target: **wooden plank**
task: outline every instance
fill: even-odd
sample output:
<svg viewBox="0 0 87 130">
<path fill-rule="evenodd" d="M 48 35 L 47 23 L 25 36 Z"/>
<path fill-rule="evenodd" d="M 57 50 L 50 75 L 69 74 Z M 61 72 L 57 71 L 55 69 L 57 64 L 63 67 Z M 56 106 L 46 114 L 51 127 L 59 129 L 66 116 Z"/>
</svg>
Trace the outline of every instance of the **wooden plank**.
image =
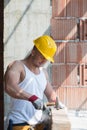
<svg viewBox="0 0 87 130">
<path fill-rule="evenodd" d="M 4 69 L 3 65 L 4 67 L 3 60 L 3 22 L 4 24 L 3 19 L 3 11 L 4 13 L 3 8 L 4 10 L 3 5 L 3 0 L 1 0 L 0 3 L 0 129 L 3 130 L 4 130 L 4 93 L 3 80 L 3 67 Z"/>
<path fill-rule="evenodd" d="M 68 116 L 66 108 L 62 109 L 58 109 L 60 110 L 52 109 L 52 130 L 71 130 L 71 123 L 68 117 Z"/>
</svg>

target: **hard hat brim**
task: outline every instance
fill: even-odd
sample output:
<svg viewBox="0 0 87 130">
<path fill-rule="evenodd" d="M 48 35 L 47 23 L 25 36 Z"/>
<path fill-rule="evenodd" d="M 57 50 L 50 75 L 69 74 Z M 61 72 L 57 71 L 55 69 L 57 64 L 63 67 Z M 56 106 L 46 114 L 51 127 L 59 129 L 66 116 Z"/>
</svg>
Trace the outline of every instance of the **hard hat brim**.
<svg viewBox="0 0 87 130">
<path fill-rule="evenodd" d="M 45 58 L 46 59 L 51 62 L 53 63 L 54 61 L 54 59 L 50 57 L 49 57 L 45 54 L 38 48 L 36 47 L 38 50 Z"/>
</svg>

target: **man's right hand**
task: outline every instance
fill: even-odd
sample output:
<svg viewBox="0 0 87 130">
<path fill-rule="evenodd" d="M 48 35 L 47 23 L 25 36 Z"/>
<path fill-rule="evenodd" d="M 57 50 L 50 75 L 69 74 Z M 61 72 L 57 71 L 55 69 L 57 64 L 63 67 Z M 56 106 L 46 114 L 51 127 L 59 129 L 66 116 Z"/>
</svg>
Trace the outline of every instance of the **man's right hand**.
<svg viewBox="0 0 87 130">
<path fill-rule="evenodd" d="M 32 95 L 29 99 L 30 103 L 31 101 L 33 105 L 36 109 L 43 109 L 43 101 L 35 95 Z"/>
</svg>

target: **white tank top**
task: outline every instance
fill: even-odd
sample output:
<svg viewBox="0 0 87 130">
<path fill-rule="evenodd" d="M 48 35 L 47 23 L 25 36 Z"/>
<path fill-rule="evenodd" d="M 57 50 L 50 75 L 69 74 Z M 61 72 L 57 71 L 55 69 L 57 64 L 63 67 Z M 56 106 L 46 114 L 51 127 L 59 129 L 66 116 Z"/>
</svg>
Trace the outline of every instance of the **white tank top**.
<svg viewBox="0 0 87 130">
<path fill-rule="evenodd" d="M 31 125 L 33 125 L 37 124 L 41 122 L 42 112 L 42 110 L 36 110 L 32 104 L 32 103 L 26 100 L 23 100 L 11 98 L 11 108 L 10 112 L 8 116 L 8 120 L 11 119 L 12 119 L 14 124 L 17 123 L 21 123 L 26 122 Z M 25 72 L 26 74 L 25 79 L 19 84 L 19 88 L 20 87 L 25 91 L 33 95 L 35 95 L 41 99 L 43 99 L 43 94 L 46 87 L 47 82 L 46 79 L 45 75 L 42 69 L 40 69 L 40 73 L 37 75 L 36 75 L 32 72 L 24 65 Z"/>
</svg>

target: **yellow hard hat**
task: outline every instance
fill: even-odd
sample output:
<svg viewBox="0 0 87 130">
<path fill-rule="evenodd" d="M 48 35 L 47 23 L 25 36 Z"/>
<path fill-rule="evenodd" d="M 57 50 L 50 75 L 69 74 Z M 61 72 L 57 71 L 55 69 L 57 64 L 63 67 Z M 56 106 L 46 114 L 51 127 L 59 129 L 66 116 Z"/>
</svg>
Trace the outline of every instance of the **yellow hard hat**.
<svg viewBox="0 0 87 130">
<path fill-rule="evenodd" d="M 55 42 L 51 37 L 47 35 L 44 35 L 34 40 L 34 44 L 41 54 L 48 60 L 52 62 L 54 62 L 53 56 L 54 56 L 57 49 L 57 47 Z"/>
</svg>

